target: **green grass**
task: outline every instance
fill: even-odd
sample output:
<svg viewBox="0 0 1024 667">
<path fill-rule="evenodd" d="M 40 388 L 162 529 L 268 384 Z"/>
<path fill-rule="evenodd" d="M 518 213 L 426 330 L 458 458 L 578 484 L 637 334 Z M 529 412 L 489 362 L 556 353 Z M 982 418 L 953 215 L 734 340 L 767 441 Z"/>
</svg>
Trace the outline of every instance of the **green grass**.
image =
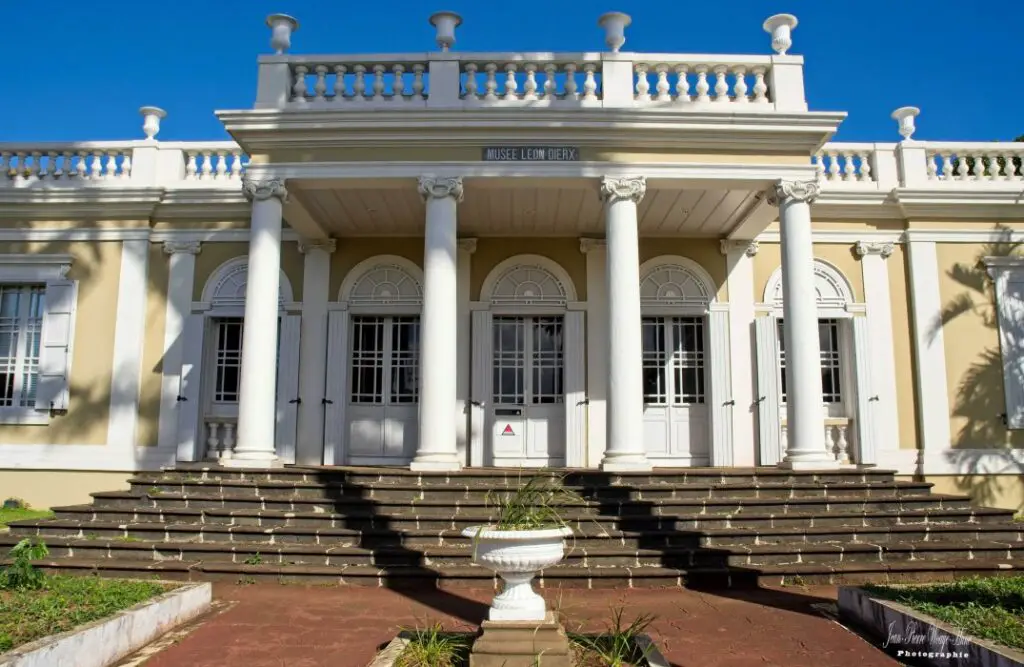
<svg viewBox="0 0 1024 667">
<path fill-rule="evenodd" d="M 945 622 L 972 636 L 997 642 L 1014 649 L 1024 649 L 1024 577 L 1013 577 L 973 578 L 946 584 L 900 588 L 881 586 L 864 586 L 865 590 L 876 596 L 898 602 Z"/>
<path fill-rule="evenodd" d="M 47 576 L 42 590 L 0 591 L 0 653 L 46 636 L 67 631 L 86 623 L 106 617 L 167 591 L 166 585 L 150 581 L 104 579 L 91 577 Z"/>
<path fill-rule="evenodd" d="M 395 667 L 455 667 L 468 663 L 468 654 L 470 646 L 470 637 L 463 633 L 451 633 L 443 631 L 439 623 L 428 627 L 406 630 L 405 634 L 410 641 L 395 660 Z"/>
<path fill-rule="evenodd" d="M 0 528 L 5 528 L 9 522 L 28 519 L 53 518 L 54 514 L 51 510 L 45 510 L 26 508 L 0 508 Z"/>
</svg>

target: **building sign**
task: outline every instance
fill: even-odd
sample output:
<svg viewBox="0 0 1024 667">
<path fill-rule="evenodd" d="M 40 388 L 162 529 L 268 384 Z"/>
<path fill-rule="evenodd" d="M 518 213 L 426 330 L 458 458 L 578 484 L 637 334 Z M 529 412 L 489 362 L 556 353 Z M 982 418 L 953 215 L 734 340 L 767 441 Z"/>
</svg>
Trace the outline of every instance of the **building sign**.
<svg viewBox="0 0 1024 667">
<path fill-rule="evenodd" d="M 487 161 L 526 162 L 570 162 L 579 161 L 579 148 L 570 146 L 508 146 L 504 147 L 484 147 L 482 160 Z"/>
</svg>

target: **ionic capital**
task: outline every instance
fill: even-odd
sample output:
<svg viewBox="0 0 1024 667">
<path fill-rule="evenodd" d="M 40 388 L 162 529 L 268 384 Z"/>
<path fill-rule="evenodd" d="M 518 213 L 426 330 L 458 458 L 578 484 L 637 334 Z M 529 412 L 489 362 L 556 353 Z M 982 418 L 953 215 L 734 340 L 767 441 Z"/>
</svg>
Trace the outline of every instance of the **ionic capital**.
<svg viewBox="0 0 1024 667">
<path fill-rule="evenodd" d="M 251 202 L 258 201 L 264 201 L 274 197 L 279 198 L 283 204 L 288 201 L 288 193 L 285 187 L 283 179 L 277 177 L 258 181 L 243 176 L 242 185 L 243 194 L 247 200 Z"/>
<path fill-rule="evenodd" d="M 610 202 L 628 200 L 638 204 L 643 198 L 646 192 L 646 177 L 641 176 L 633 177 L 606 177 L 601 178 L 600 195 L 603 200 Z"/>
<path fill-rule="evenodd" d="M 868 255 L 878 255 L 883 259 L 889 258 L 894 250 L 894 244 L 891 242 L 873 242 L 857 241 L 854 247 L 856 253 L 858 257 L 862 258 Z"/>
<path fill-rule="evenodd" d="M 817 180 L 797 181 L 780 180 L 767 191 L 767 200 L 770 205 L 778 207 L 782 202 L 804 202 L 810 204 L 820 195 L 820 185 Z"/>
<path fill-rule="evenodd" d="M 459 251 L 469 254 L 475 253 L 477 249 L 477 238 L 462 238 L 457 240 L 457 247 Z"/>
<path fill-rule="evenodd" d="M 441 198 L 451 197 L 455 199 L 457 203 L 461 203 L 463 199 L 463 181 L 461 177 L 442 178 L 430 177 L 419 177 L 418 186 L 418 191 L 425 201 L 434 198 L 443 199 Z"/>
<path fill-rule="evenodd" d="M 331 237 L 326 239 L 300 239 L 298 243 L 298 249 L 301 254 L 306 254 L 314 250 L 318 250 L 330 254 L 336 251 L 336 240 Z"/>
<path fill-rule="evenodd" d="M 755 240 L 743 240 L 723 239 L 720 243 L 720 252 L 724 255 L 728 255 L 734 252 L 741 251 L 748 257 L 754 257 L 757 253 L 759 249 L 759 242 Z"/>
<path fill-rule="evenodd" d="M 606 239 L 590 238 L 580 238 L 580 252 L 586 254 L 594 250 L 606 248 Z"/>
<path fill-rule="evenodd" d="M 199 253 L 201 249 L 201 242 L 169 241 L 163 242 L 163 252 L 168 255 L 181 254 L 190 254 L 195 255 Z"/>
</svg>

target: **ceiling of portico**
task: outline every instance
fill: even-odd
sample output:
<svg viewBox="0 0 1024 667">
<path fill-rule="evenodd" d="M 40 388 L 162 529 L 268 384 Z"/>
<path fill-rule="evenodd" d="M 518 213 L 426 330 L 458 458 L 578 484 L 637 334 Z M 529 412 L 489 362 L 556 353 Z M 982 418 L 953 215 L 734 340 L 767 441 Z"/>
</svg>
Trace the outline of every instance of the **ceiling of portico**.
<svg viewBox="0 0 1024 667">
<path fill-rule="evenodd" d="M 464 198 L 458 209 L 459 236 L 554 236 L 599 235 L 605 230 L 596 181 L 550 179 L 532 182 L 521 179 L 465 179 Z M 422 233 L 426 208 L 417 192 L 415 180 L 395 179 L 382 186 L 382 181 L 346 182 L 344 187 L 338 187 L 338 182 L 289 183 L 289 191 L 327 235 L 338 237 L 368 235 L 418 235 Z M 649 182 L 647 192 L 638 209 L 639 232 L 646 236 L 724 236 L 740 222 L 755 203 L 756 190 L 663 187 Z"/>
</svg>

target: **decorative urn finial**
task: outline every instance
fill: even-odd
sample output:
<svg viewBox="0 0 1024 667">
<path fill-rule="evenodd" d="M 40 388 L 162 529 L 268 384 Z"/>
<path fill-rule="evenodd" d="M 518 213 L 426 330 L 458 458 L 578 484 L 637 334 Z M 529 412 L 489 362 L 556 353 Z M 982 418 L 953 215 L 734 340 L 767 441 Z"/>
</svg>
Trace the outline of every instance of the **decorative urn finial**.
<svg viewBox="0 0 1024 667">
<path fill-rule="evenodd" d="M 462 24 L 462 18 L 459 14 L 449 11 L 439 11 L 430 16 L 429 21 L 436 29 L 436 43 L 443 52 L 448 52 L 456 40 L 455 35 L 455 29 Z"/>
<path fill-rule="evenodd" d="M 915 122 L 915 117 L 919 115 L 920 111 L 917 107 L 907 106 L 896 109 L 890 116 L 898 122 L 899 132 L 905 142 L 911 140 L 916 129 Z"/>
<path fill-rule="evenodd" d="M 266 22 L 267 26 L 272 29 L 271 46 L 278 55 L 285 53 L 291 46 L 291 34 L 299 29 L 299 22 L 294 17 L 284 14 L 273 14 L 267 17 Z"/>
<path fill-rule="evenodd" d="M 156 141 L 156 136 L 160 130 L 160 121 L 167 116 L 166 111 L 158 107 L 152 106 L 144 106 L 139 109 L 139 113 L 143 116 L 144 120 L 142 128 L 148 141 Z"/>
<path fill-rule="evenodd" d="M 777 14 L 766 19 L 762 28 L 772 36 L 772 48 L 779 55 L 786 55 L 788 50 L 792 45 L 792 39 L 791 34 L 793 29 L 797 27 L 798 23 L 797 19 L 794 15 L 788 14 Z"/>
<path fill-rule="evenodd" d="M 625 28 L 631 24 L 632 20 L 629 15 L 621 12 L 610 12 L 602 15 L 599 19 L 598 25 L 605 29 L 605 42 L 612 52 L 618 52 L 625 42 Z"/>
</svg>

